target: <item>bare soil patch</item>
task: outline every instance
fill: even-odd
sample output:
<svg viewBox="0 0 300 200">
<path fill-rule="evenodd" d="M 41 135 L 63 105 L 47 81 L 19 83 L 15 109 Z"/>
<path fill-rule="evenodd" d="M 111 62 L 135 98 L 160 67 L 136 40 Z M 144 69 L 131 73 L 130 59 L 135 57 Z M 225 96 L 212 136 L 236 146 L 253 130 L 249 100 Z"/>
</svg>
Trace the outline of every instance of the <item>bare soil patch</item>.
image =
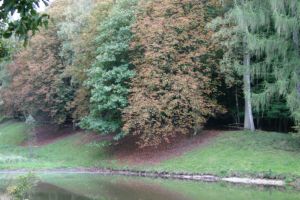
<svg viewBox="0 0 300 200">
<path fill-rule="evenodd" d="M 132 165 L 152 164 L 156 164 L 164 160 L 179 156 L 186 152 L 199 147 L 205 145 L 213 138 L 219 135 L 222 131 L 210 130 L 204 130 L 201 134 L 194 136 L 184 136 L 175 138 L 172 144 L 162 145 L 156 148 L 150 148 L 138 149 L 134 144 L 127 142 L 115 147 L 112 151 L 113 154 L 120 163 Z"/>
<path fill-rule="evenodd" d="M 41 146 L 45 145 L 50 144 L 57 141 L 74 134 L 78 133 L 78 131 L 74 130 L 72 126 L 71 125 L 69 126 L 67 125 L 62 127 L 51 125 L 42 125 L 35 128 L 35 135 L 30 138 L 31 139 L 33 140 L 29 141 L 24 141 L 22 144 L 22 146 L 27 146 L 30 144 L 36 146 Z"/>
<path fill-rule="evenodd" d="M 114 137 L 110 135 L 102 135 L 92 132 L 88 132 L 80 130 L 74 130 L 72 126 L 73 125 L 60 126 L 62 127 L 51 125 L 41 125 L 43 126 L 36 127 L 35 130 L 35 135 L 30 142 L 29 140 L 23 142 L 21 145 L 24 146 L 32 145 L 37 147 L 47 145 L 63 139 L 70 136 L 75 135 L 75 134 L 80 135 L 80 139 L 76 145 L 82 145 L 87 144 L 93 142 L 107 141 L 111 141 Z"/>
</svg>

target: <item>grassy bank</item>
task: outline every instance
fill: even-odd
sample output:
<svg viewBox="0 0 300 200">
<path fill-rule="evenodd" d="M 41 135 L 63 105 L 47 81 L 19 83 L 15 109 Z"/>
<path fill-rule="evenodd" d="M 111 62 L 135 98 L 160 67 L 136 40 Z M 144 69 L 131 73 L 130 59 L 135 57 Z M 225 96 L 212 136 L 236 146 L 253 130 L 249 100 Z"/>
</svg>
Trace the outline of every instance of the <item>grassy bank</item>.
<svg viewBox="0 0 300 200">
<path fill-rule="evenodd" d="M 30 157 L 30 148 L 21 145 L 26 139 L 28 130 L 23 123 L 7 122 L 0 125 L 0 169 L 34 169 L 57 168 L 94 167 L 130 168 L 162 171 L 206 173 L 221 175 L 233 174 L 242 176 L 247 174 L 255 176 L 261 174 L 272 177 L 280 175 L 287 177 L 300 176 L 300 146 L 298 142 L 289 135 L 285 134 L 265 132 L 257 132 L 253 133 L 244 131 L 226 132 L 212 139 L 208 144 L 187 152 L 181 156 L 172 158 L 151 166 L 145 165 L 134 165 L 126 166 L 117 162 L 112 155 L 109 154 L 104 145 L 98 145 L 82 143 L 83 134 L 77 134 L 66 137 L 47 145 L 33 148 L 33 158 Z"/>
<path fill-rule="evenodd" d="M 229 173 L 234 174 L 261 174 L 273 176 L 276 175 L 295 175 L 300 176 L 300 144 L 291 136 L 286 134 L 267 132 L 258 132 L 236 131 L 234 132 L 226 132 L 213 140 L 210 144 L 203 148 L 196 149 L 186 153 L 182 156 L 173 159 L 167 160 L 154 167 L 156 170 L 177 171 L 175 170 L 193 172 L 207 172 L 220 175 Z"/>
<path fill-rule="evenodd" d="M 105 151 L 104 146 L 102 147 L 98 145 L 88 144 L 82 144 L 82 134 L 77 134 L 66 137 L 47 145 L 32 147 L 32 154 L 30 147 L 21 145 L 27 140 L 28 129 L 24 123 L 7 122 L 0 125 L 0 169 L 34 169 L 57 168 L 86 167 L 99 167 L 114 166 L 114 162 Z"/>
</svg>

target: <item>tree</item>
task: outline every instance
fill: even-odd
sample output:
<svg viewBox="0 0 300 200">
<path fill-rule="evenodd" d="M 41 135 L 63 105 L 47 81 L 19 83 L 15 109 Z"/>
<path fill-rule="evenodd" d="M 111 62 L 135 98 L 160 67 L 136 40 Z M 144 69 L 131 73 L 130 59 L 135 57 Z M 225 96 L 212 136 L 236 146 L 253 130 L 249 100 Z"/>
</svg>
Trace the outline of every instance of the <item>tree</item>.
<svg viewBox="0 0 300 200">
<path fill-rule="evenodd" d="M 6 113 L 18 117 L 25 117 L 30 114 L 34 116 L 37 120 L 49 121 L 49 123 L 61 124 L 71 122 L 76 123 L 89 114 L 89 108 L 90 90 L 83 84 L 87 77 L 86 72 L 96 58 L 96 52 L 97 46 L 94 41 L 98 34 L 97 28 L 108 15 L 111 9 L 111 1 L 105 2 L 101 0 L 92 3 L 88 1 L 60 0 L 56 0 L 47 12 L 52 16 L 52 22 L 49 26 L 48 30 L 43 29 L 33 37 L 27 48 L 20 48 L 14 55 L 11 63 L 7 66 L 3 66 L 3 74 L 8 75 L 9 79 L 1 91 L 6 109 Z"/>
<path fill-rule="evenodd" d="M 250 100 L 254 103 L 254 108 L 259 112 L 266 110 L 271 110 L 272 103 L 280 101 L 286 102 L 295 121 L 299 124 L 300 115 L 299 86 L 299 13 L 300 2 L 296 0 L 279 1 L 275 0 L 264 1 L 248 0 L 246 1 L 234 1 L 234 6 L 225 16 L 222 20 L 215 20 L 216 24 L 222 24 L 223 28 L 222 27 L 217 36 L 222 38 L 228 51 L 224 54 L 223 65 L 229 68 L 231 64 L 235 64 L 237 60 L 241 60 L 241 56 L 237 56 L 240 51 L 244 51 L 244 66 L 251 66 L 244 69 L 244 83 L 248 92 L 245 92 L 245 118 L 245 128 L 251 129 L 252 124 L 248 110 Z M 263 83 L 263 89 L 252 95 L 251 99 L 247 95 L 249 92 L 250 81 L 247 74 L 252 75 L 252 80 L 256 79 Z M 245 49 L 250 55 L 245 54 Z M 239 67 L 239 64 L 235 66 Z"/>
<path fill-rule="evenodd" d="M 226 49 L 221 64 L 225 71 L 232 70 L 238 72 L 243 76 L 243 85 L 245 104 L 244 128 L 253 131 L 255 130 L 252 110 L 252 102 L 251 81 L 253 73 L 252 73 L 260 62 L 261 55 L 257 46 L 253 45 L 253 41 L 263 38 L 269 26 L 269 17 L 268 2 L 255 0 L 236 0 L 234 3 L 233 8 L 228 11 L 223 18 L 220 17 L 214 20 L 211 25 L 215 28 L 220 27 L 219 31 L 215 35 L 222 43 L 222 44 Z"/>
<path fill-rule="evenodd" d="M 97 53 L 97 45 L 94 39 L 98 36 L 98 31 L 97 29 L 107 17 L 111 10 L 112 4 L 112 0 L 102 1 L 104 0 L 90 1 L 82 0 L 78 1 L 73 0 L 69 0 L 67 4 L 63 2 L 59 3 L 63 6 L 62 19 L 57 22 L 59 28 L 58 35 L 62 42 L 60 53 L 60 56 L 66 66 L 65 72 L 64 74 L 70 78 L 73 87 L 75 91 L 74 99 L 68 104 L 68 108 L 72 114 L 73 123 L 76 124 L 81 121 L 81 119 L 89 115 L 89 111 L 90 89 L 83 84 L 87 78 L 86 72 L 91 66 L 96 59 Z"/>
<path fill-rule="evenodd" d="M 3 0 L 0 9 L 0 15 L 1 37 L 8 38 L 12 36 L 13 34 L 18 37 L 27 41 L 29 37 L 29 31 L 34 35 L 36 31 L 38 31 L 40 26 L 48 27 L 48 22 L 49 16 L 46 14 L 41 14 L 37 12 L 36 8 L 40 6 L 41 2 L 47 6 L 50 0 L 42 0 L 40 3 L 40 0 Z M 19 14 L 19 19 L 12 21 L 11 18 L 15 14 Z"/>
<path fill-rule="evenodd" d="M 119 136 L 122 136 L 121 132 L 122 122 L 121 118 L 122 110 L 128 105 L 127 97 L 129 90 L 129 82 L 134 74 L 133 67 L 129 59 L 129 43 L 132 37 L 131 26 L 135 19 L 135 10 L 137 2 L 136 0 L 121 0 L 116 2 L 107 18 L 103 21 L 99 27 L 99 34 L 96 39 L 97 51 L 96 61 L 88 71 L 88 77 L 85 83 L 91 90 L 91 96 L 90 100 L 91 104 L 90 109 L 90 114 L 81 121 L 81 127 L 88 129 L 97 131 L 104 134 L 115 133 Z"/>
<path fill-rule="evenodd" d="M 133 27 L 134 38 L 131 43 L 132 55 L 131 53 L 132 62 L 135 66 L 136 76 L 132 79 L 131 83 L 129 99 L 129 106 L 123 111 L 124 131 L 128 137 L 135 139 L 139 147 L 156 146 L 166 143 L 170 143 L 174 137 L 195 134 L 199 132 L 209 117 L 213 116 L 217 113 L 223 111 L 215 99 L 217 93 L 216 89 L 219 82 L 218 69 L 213 55 L 215 50 L 215 46 L 210 44 L 212 33 L 205 30 L 205 23 L 210 19 L 208 6 L 201 1 L 187 0 L 161 0 L 157 1 L 143 1 L 141 11 L 137 16 L 137 20 Z"/>
<path fill-rule="evenodd" d="M 300 61 L 299 42 L 300 18 L 299 19 L 300 7 L 300 1 L 296 0 L 278 1 L 268 0 L 266 6 L 268 21 L 267 19 L 265 26 L 270 28 L 265 32 L 264 37 L 262 37 L 252 40 L 251 48 L 256 55 L 261 57 L 262 62 L 253 72 L 255 76 L 264 80 L 264 89 L 259 93 L 254 96 L 255 100 L 254 99 L 256 109 L 263 111 L 271 106 L 273 102 L 281 98 L 286 102 L 295 121 L 299 127 L 300 115 L 300 101 L 299 84 L 300 76 L 299 72 L 300 68 L 299 65 Z"/>
<path fill-rule="evenodd" d="M 27 48 L 21 49 L 13 55 L 13 60 L 6 68 L 10 78 L 9 84 L 1 90 L 1 95 L 4 101 L 6 113 L 16 117 L 24 117 L 31 115 L 39 121 L 48 121 L 53 123 L 62 124 L 69 120 L 71 114 L 67 107 L 68 103 L 73 99 L 74 91 L 69 78 L 65 76 L 64 71 L 66 67 L 63 61 L 59 56 L 61 44 L 57 34 L 58 29 L 56 25 L 56 18 L 54 17 L 54 23 L 51 23 L 48 30 L 43 29 L 33 37 Z M 50 9 L 55 10 L 60 8 L 60 4 L 57 2 Z M 61 15 L 57 15 L 58 19 Z"/>
<path fill-rule="evenodd" d="M 281 95 L 286 98 L 288 107 L 289 107 L 293 117 L 300 131 L 300 63 L 300 49 L 299 42 L 300 20 L 300 0 L 274 1 L 270 1 L 272 12 L 272 16 L 274 20 L 276 34 L 280 39 L 276 40 L 277 44 L 286 51 L 285 54 L 282 54 L 282 59 L 278 64 L 274 66 L 273 72 L 276 79 L 275 85 L 277 89 L 277 94 Z M 276 55 L 269 52 L 267 55 L 268 60 L 273 60 Z M 267 90 L 270 85 L 266 85 L 266 90 Z M 270 96 L 277 95 L 275 94 L 270 94 Z"/>
</svg>

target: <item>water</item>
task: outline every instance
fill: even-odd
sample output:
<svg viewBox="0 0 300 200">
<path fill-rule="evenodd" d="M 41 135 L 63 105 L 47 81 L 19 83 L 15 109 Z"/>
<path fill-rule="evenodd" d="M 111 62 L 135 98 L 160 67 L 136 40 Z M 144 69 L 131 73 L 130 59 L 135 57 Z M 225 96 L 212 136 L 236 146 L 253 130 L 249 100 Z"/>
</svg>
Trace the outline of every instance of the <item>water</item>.
<svg viewBox="0 0 300 200">
<path fill-rule="evenodd" d="M 41 181 L 36 186 L 31 200 L 91 200 L 95 199 L 100 200 L 296 200 L 300 199 L 300 191 L 289 188 L 272 188 L 236 185 L 220 183 L 208 183 L 185 181 L 139 178 L 93 175 L 44 175 L 40 177 Z M 11 184 L 11 177 L 0 177 L 0 200 L 7 200 L 4 195 L 7 185 Z"/>
</svg>

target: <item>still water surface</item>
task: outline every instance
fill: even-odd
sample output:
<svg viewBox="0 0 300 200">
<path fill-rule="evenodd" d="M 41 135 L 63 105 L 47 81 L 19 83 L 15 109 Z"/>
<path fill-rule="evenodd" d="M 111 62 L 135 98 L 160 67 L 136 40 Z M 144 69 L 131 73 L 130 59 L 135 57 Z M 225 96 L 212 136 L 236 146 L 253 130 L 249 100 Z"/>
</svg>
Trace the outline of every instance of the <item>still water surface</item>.
<svg viewBox="0 0 300 200">
<path fill-rule="evenodd" d="M 36 186 L 31 200 L 112 200 L 300 200 L 300 191 L 294 189 L 246 186 L 217 183 L 207 183 L 186 181 L 140 178 L 121 177 L 113 176 L 89 175 L 58 175 L 46 175 L 40 176 L 41 180 Z M 11 177 L 5 176 L 0 176 L 0 200 L 5 200 L 4 198 L 6 188 L 11 182 Z"/>
</svg>

